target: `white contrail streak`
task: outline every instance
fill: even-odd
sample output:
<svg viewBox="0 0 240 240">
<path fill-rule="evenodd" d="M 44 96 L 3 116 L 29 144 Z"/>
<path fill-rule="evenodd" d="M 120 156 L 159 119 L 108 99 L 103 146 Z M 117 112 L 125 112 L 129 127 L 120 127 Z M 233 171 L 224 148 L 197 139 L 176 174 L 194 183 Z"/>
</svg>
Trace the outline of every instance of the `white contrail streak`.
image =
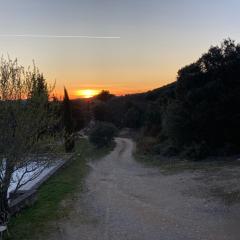
<svg viewBox="0 0 240 240">
<path fill-rule="evenodd" d="M 0 37 L 7 37 L 24 38 L 78 38 L 95 39 L 120 39 L 120 37 L 118 36 L 97 36 L 79 35 L 47 35 L 23 34 L 0 34 Z"/>
</svg>

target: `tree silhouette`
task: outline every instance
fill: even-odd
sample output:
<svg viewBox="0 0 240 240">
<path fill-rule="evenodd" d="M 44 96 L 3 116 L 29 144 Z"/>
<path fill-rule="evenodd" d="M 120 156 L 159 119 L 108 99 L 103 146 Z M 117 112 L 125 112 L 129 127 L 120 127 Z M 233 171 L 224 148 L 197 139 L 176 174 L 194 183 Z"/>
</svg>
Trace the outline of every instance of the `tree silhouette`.
<svg viewBox="0 0 240 240">
<path fill-rule="evenodd" d="M 106 102 L 110 100 L 114 97 L 114 95 L 110 93 L 110 92 L 106 90 L 102 90 L 95 98 L 103 102 Z"/>
<path fill-rule="evenodd" d="M 65 144 L 65 148 L 66 152 L 69 152 L 73 150 L 75 144 L 74 139 L 73 133 L 74 129 L 74 124 L 72 116 L 72 112 L 71 103 L 69 99 L 68 93 L 65 87 L 64 86 L 64 90 L 63 109 L 63 120 L 64 132 Z"/>
</svg>

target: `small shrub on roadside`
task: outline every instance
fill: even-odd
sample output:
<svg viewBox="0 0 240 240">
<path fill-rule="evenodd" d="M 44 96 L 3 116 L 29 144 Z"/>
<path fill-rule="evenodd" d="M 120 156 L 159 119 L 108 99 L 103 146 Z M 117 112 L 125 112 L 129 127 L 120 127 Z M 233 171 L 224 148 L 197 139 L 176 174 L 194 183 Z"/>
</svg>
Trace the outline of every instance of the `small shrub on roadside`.
<svg viewBox="0 0 240 240">
<path fill-rule="evenodd" d="M 172 144 L 168 142 L 165 142 L 158 144 L 154 146 L 153 147 L 153 153 L 159 155 L 161 155 L 169 157 L 176 156 L 178 153 L 179 152 L 177 148 Z"/>
<path fill-rule="evenodd" d="M 190 145 L 185 147 L 185 148 L 182 153 L 181 152 L 182 157 L 189 158 L 187 159 L 198 161 L 203 159 L 207 157 L 209 153 L 208 148 L 204 142 L 200 142 L 202 143 L 193 143 Z"/>
<path fill-rule="evenodd" d="M 90 142 L 95 146 L 99 148 L 102 148 L 111 145 L 111 144 L 116 136 L 117 134 L 117 129 L 113 124 L 104 122 L 100 122 L 102 123 L 98 123 L 91 131 L 89 137 Z"/>
<path fill-rule="evenodd" d="M 137 142 L 137 147 L 140 154 L 145 154 L 152 153 L 153 147 L 153 146 L 157 144 L 157 139 L 153 137 L 140 137 Z"/>
</svg>

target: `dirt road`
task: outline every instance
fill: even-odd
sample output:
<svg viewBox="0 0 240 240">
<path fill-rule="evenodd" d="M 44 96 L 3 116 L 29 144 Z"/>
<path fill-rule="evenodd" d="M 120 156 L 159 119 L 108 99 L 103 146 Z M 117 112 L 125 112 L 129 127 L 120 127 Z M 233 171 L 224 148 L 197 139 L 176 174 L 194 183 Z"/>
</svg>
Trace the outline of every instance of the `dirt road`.
<svg viewBox="0 0 240 240">
<path fill-rule="evenodd" d="M 132 141 L 128 139 L 118 138 L 115 150 L 104 159 L 90 163 L 91 171 L 86 180 L 86 192 L 76 199 L 72 213 L 68 218 L 62 220 L 57 223 L 59 231 L 56 231 L 49 239 L 54 240 L 58 239 L 71 240 L 175 240 L 236 240 L 240 239 L 240 204 L 225 203 L 213 195 L 209 196 L 209 189 L 218 189 L 218 186 L 223 187 L 227 181 L 231 186 L 239 186 L 239 170 L 236 172 L 231 169 L 226 170 L 225 175 L 228 173 L 236 178 L 226 178 L 225 183 L 220 177 L 219 172 L 207 178 L 203 178 L 205 173 L 201 172 L 186 171 L 174 174 L 163 174 L 159 168 L 148 168 L 136 162 L 132 156 L 134 145 Z"/>
</svg>

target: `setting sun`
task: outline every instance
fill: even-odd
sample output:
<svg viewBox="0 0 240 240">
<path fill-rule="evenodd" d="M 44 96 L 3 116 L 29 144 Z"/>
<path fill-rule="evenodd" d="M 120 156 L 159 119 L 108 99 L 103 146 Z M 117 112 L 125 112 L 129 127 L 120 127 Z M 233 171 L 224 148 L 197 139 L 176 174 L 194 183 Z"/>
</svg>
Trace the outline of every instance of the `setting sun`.
<svg viewBox="0 0 240 240">
<path fill-rule="evenodd" d="M 89 89 L 81 89 L 83 90 L 78 90 L 77 93 L 78 96 L 81 97 L 86 98 L 90 98 L 98 94 L 99 92 L 99 90 Z"/>
</svg>

